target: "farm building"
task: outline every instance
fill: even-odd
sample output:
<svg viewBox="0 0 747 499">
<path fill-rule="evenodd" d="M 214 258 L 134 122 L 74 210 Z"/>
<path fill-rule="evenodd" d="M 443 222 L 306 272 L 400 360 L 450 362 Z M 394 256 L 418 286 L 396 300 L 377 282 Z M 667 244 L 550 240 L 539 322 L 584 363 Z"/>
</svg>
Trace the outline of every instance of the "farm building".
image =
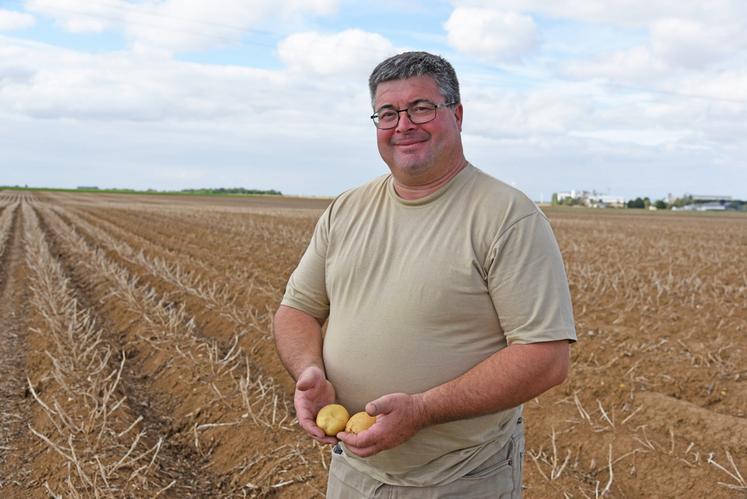
<svg viewBox="0 0 747 499">
<path fill-rule="evenodd" d="M 574 204 L 583 205 L 588 207 L 601 208 L 611 207 L 616 208 L 621 208 L 625 206 L 625 198 L 622 196 L 602 194 L 595 191 L 577 190 L 570 190 L 572 191 L 558 192 L 555 197 L 563 204 L 565 199 L 569 198 L 575 202 L 567 204 Z"/>
<path fill-rule="evenodd" d="M 686 198 L 690 201 L 689 204 L 679 207 L 673 207 L 672 210 L 683 211 L 697 211 L 701 212 L 710 211 L 724 211 L 728 209 L 727 205 L 729 205 L 733 200 L 731 196 L 714 195 L 686 195 Z"/>
<path fill-rule="evenodd" d="M 672 209 L 675 211 L 696 211 L 700 212 L 711 211 L 724 211 L 727 209 L 725 204 L 721 204 L 720 202 L 708 202 L 706 203 L 695 203 L 686 205 L 682 207 L 673 207 Z"/>
<path fill-rule="evenodd" d="M 594 194 L 587 198 L 585 204 L 590 207 L 601 208 L 609 207 L 616 208 L 623 208 L 625 205 L 625 199 L 623 196 L 609 195 L 604 195 Z"/>
</svg>

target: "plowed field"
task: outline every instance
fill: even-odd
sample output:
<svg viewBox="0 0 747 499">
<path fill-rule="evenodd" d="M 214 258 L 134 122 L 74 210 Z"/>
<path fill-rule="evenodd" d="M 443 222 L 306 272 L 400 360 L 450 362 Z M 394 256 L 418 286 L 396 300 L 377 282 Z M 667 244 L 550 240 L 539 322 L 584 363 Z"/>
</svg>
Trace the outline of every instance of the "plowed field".
<svg viewBox="0 0 747 499">
<path fill-rule="evenodd" d="M 324 497 L 329 449 L 316 445 L 299 430 L 292 407 L 293 384 L 275 355 L 270 322 L 289 278 L 327 201 L 280 198 L 238 198 L 28 193 L 0 192 L 0 497 Z M 747 489 L 747 216 L 709 215 L 568 209 L 547 211 L 565 258 L 573 297 L 579 340 L 573 347 L 573 370 L 567 382 L 525 405 L 527 448 L 525 467 L 525 497 L 746 497 Z"/>
</svg>

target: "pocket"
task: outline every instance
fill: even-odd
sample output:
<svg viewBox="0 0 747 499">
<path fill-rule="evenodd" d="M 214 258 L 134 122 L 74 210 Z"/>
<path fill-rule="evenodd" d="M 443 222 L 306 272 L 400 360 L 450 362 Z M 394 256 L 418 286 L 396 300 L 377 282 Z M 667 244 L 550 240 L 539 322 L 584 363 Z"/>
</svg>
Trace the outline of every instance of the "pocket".
<svg viewBox="0 0 747 499">
<path fill-rule="evenodd" d="M 330 462 L 328 472 L 330 475 L 334 475 L 340 479 L 344 473 L 343 471 L 346 465 L 346 464 L 341 462 L 342 459 L 344 459 L 340 453 L 336 452 L 336 449 L 333 448 L 333 450 L 330 456 Z"/>
<path fill-rule="evenodd" d="M 514 459 L 514 450 L 516 447 L 515 437 L 513 434 L 507 444 L 502 449 L 479 466 L 464 476 L 463 479 L 472 480 L 484 479 L 484 478 L 499 474 L 502 469 L 508 469 L 512 467 Z"/>
<path fill-rule="evenodd" d="M 356 470 L 347 463 L 345 456 L 341 453 L 339 454 L 333 450 L 330 465 L 328 472 L 327 489 L 326 495 L 327 499 L 331 499 L 370 498 L 375 496 L 377 490 L 383 486 L 383 484 L 364 474 Z"/>
</svg>

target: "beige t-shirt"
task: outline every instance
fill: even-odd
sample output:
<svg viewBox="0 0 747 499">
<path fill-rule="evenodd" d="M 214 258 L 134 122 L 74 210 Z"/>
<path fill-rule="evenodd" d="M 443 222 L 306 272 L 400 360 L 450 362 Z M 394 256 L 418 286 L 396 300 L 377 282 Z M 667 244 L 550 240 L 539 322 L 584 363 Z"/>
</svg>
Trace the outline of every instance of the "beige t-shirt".
<svg viewBox="0 0 747 499">
<path fill-rule="evenodd" d="M 510 343 L 532 343 L 576 338 L 571 303 L 561 255 L 546 217 L 525 195 L 468 164 L 450 183 L 428 197 L 413 201 L 402 200 L 395 192 L 390 174 L 340 195 L 321 216 L 309 246 L 288 283 L 282 303 L 328 321 L 323 350 L 326 374 L 335 387 L 338 399 L 351 413 L 363 410 L 367 402 L 391 392 L 419 393 L 454 379 Z M 466 474 L 505 444 L 521 411 L 520 407 L 494 414 L 424 428 L 404 444 L 365 459 L 346 453 L 345 457 L 353 467 L 381 481 L 398 485 L 420 486 L 445 484 Z"/>
</svg>

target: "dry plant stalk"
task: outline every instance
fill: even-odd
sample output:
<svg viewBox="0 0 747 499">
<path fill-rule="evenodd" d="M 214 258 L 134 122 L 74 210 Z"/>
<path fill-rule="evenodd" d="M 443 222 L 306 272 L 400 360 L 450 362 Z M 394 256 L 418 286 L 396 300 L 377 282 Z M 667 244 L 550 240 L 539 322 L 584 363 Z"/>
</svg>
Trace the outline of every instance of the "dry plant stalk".
<svg viewBox="0 0 747 499">
<path fill-rule="evenodd" d="M 0 257 L 4 254 L 5 248 L 10 235 L 13 221 L 20 202 L 17 202 L 12 205 L 5 206 L 0 215 Z"/>
<path fill-rule="evenodd" d="M 66 494 L 71 497 L 100 497 L 116 495 L 138 495 L 163 488 L 156 476 L 158 469 L 156 460 L 162 441 L 149 448 L 144 446 L 143 431 L 132 437 L 127 435 L 140 419 L 131 422 L 124 432 L 115 428 L 132 417 L 126 409 L 126 397 L 116 396 L 126 361 L 124 353 L 116 366 L 110 366 L 111 350 L 102 340 L 102 331 L 97 328 L 88 310 L 80 308 L 71 290 L 60 263 L 51 255 L 35 213 L 28 204 L 24 204 L 24 236 L 28 247 L 27 261 L 31 274 L 32 300 L 44 322 L 44 330 L 37 332 L 51 338 L 55 349 L 45 353 L 51 364 L 51 376 L 57 387 L 47 389 L 51 402 L 42 400 L 29 378 L 29 391 L 54 429 L 52 433 L 43 433 L 29 424 L 29 430 L 67 463 Z M 55 495 L 49 483 L 44 483 L 50 494 Z M 134 465 L 150 457 L 146 465 Z"/>
<path fill-rule="evenodd" d="M 741 474 L 736 465 L 730 452 L 726 449 L 725 453 L 730 466 L 731 466 L 731 471 L 722 465 L 715 461 L 713 452 L 708 454 L 707 462 L 721 471 L 727 474 L 735 483 L 716 482 L 721 486 L 734 490 L 741 491 L 747 491 L 747 483 Z"/>
<path fill-rule="evenodd" d="M 196 422 L 192 427 L 194 445 L 199 454 L 206 458 L 210 457 L 217 442 L 206 450 L 200 441 L 200 433 L 207 430 L 244 424 L 251 416 L 251 423 L 275 430 L 294 430 L 289 425 L 294 424 L 292 404 L 278 383 L 270 377 L 264 375 L 250 362 L 248 354 L 238 343 L 244 332 L 236 333 L 223 353 L 217 342 L 203 337 L 197 329 L 194 318 L 188 314 L 183 303 L 173 303 L 159 296 L 154 289 L 140 285 L 136 278 L 110 258 L 101 249 L 92 246 L 75 231 L 64 227 L 64 222 L 52 210 L 44 212 L 49 215 L 48 225 L 90 275 L 94 275 L 109 288 L 105 298 L 127 309 L 139 318 L 139 328 L 147 329 L 138 336 L 146 339 L 146 344 L 156 344 L 161 349 L 173 351 L 188 361 L 191 368 L 185 372 L 183 363 L 174 363 L 173 367 L 183 374 L 191 373 L 193 377 L 189 383 L 202 392 L 207 390 L 217 395 L 210 403 L 230 404 L 235 397 L 244 403 L 244 420 L 228 422 Z M 145 264 L 148 260 L 130 248 L 109 238 L 103 244 L 131 263 L 142 266 L 149 272 L 158 270 Z M 293 467 L 302 475 L 308 472 L 308 465 L 298 459 L 297 453 L 292 453 Z M 187 274 L 179 273 L 179 279 L 183 286 L 188 279 Z M 235 377 L 236 370 L 246 371 L 246 376 Z M 272 484 L 277 488 L 284 486 L 282 482 Z M 103 238 L 105 234 L 98 234 L 97 238 Z"/>
</svg>

